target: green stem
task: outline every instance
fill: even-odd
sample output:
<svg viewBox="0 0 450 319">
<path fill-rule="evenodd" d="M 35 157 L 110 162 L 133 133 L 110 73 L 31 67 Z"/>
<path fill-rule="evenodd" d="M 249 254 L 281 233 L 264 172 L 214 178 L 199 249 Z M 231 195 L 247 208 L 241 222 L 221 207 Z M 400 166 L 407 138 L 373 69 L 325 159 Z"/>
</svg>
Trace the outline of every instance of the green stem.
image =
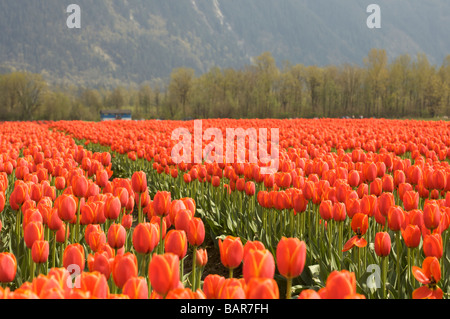
<svg viewBox="0 0 450 319">
<path fill-rule="evenodd" d="M 400 239 L 400 233 L 399 230 L 396 234 L 396 238 L 397 254 L 397 282 L 398 294 L 398 298 L 400 298 L 401 290 L 401 280 L 400 276 L 401 272 L 401 268 L 400 247 L 401 244 Z"/>
<path fill-rule="evenodd" d="M 195 273 L 196 269 L 196 246 L 193 246 L 193 257 L 192 272 L 191 276 L 192 284 L 192 291 L 195 291 L 196 289 L 196 277 Z"/>
<path fill-rule="evenodd" d="M 292 282 L 292 278 L 287 278 L 286 296 L 286 299 L 291 299 L 291 292 Z"/>
</svg>

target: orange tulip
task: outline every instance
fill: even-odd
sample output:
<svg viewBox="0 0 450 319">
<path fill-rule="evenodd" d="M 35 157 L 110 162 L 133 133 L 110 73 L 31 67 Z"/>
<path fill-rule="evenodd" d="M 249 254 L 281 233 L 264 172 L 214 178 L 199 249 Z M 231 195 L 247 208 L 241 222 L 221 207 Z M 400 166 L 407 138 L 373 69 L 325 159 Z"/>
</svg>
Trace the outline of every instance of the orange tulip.
<svg viewBox="0 0 450 319">
<path fill-rule="evenodd" d="M 424 226 L 432 231 L 438 227 L 441 219 L 441 212 L 439 206 L 434 202 L 427 202 L 424 204 L 423 213 Z"/>
<path fill-rule="evenodd" d="M 145 254 L 151 253 L 159 243 L 159 229 L 157 225 L 152 223 L 139 223 L 135 228 L 133 232 L 132 239 L 133 247 L 138 253 Z"/>
<path fill-rule="evenodd" d="M 131 299 L 148 299 L 148 287 L 147 280 L 143 277 L 130 277 L 132 278 L 128 279 L 124 286 L 123 285 L 122 293 L 126 295 Z"/>
<path fill-rule="evenodd" d="M 37 240 L 33 242 L 31 253 L 34 264 L 35 263 L 39 264 L 44 263 L 47 261 L 49 253 L 49 245 L 48 241 L 41 240 Z"/>
<path fill-rule="evenodd" d="M 61 195 L 58 203 L 59 205 L 57 206 L 58 210 L 59 217 L 65 222 L 69 222 L 73 220 L 77 212 L 77 202 L 74 196 L 72 195 Z"/>
<path fill-rule="evenodd" d="M 115 284 L 118 288 L 122 289 L 126 282 L 131 278 L 138 276 L 138 271 L 137 258 L 133 253 L 128 252 L 122 255 L 117 255 L 114 259 L 112 263 L 112 271 L 113 279 Z"/>
<path fill-rule="evenodd" d="M 243 259 L 244 251 L 243 245 L 239 237 L 227 236 L 223 241 L 219 238 L 219 246 L 221 262 L 226 268 L 231 269 L 237 268 L 241 263 Z"/>
<path fill-rule="evenodd" d="M 90 294 L 91 298 L 100 299 L 107 299 L 109 295 L 109 289 L 107 279 L 99 272 L 94 271 L 89 273 L 85 272 L 81 273 L 80 280 L 80 290 Z"/>
<path fill-rule="evenodd" d="M 88 182 L 87 178 L 83 175 L 76 175 L 72 178 L 72 182 L 71 184 L 73 193 L 77 198 L 85 197 L 88 187 Z"/>
<path fill-rule="evenodd" d="M 120 249 L 124 246 L 126 238 L 126 231 L 124 227 L 120 224 L 112 224 L 109 228 L 107 236 L 108 243 L 112 248 L 116 249 Z"/>
<path fill-rule="evenodd" d="M 346 299 L 359 297 L 363 298 L 365 296 L 359 296 L 356 291 L 356 281 L 355 274 L 350 272 L 346 270 L 336 271 L 331 272 L 326 281 L 326 286 L 318 291 L 318 293 L 322 299 Z"/>
<path fill-rule="evenodd" d="M 277 264 L 278 270 L 283 277 L 291 279 L 301 275 L 305 264 L 306 256 L 306 246 L 305 242 L 301 241 L 297 238 L 289 238 L 283 237 L 280 241 L 277 246 L 276 253 Z"/>
<path fill-rule="evenodd" d="M 442 238 L 440 234 L 435 233 L 435 234 L 426 235 L 423 240 L 423 251 L 425 256 L 428 257 L 435 257 L 439 259 L 443 256 L 443 243 Z"/>
<path fill-rule="evenodd" d="M 93 231 L 89 233 L 89 239 L 88 244 L 90 248 L 94 253 L 98 251 L 99 248 L 103 246 L 106 242 L 106 237 L 105 233 L 101 230 L 97 231 Z"/>
<path fill-rule="evenodd" d="M 405 211 L 409 211 L 414 210 L 418 208 L 419 200 L 419 193 L 416 192 L 411 190 L 412 191 L 406 191 L 403 195 L 403 203 Z"/>
<path fill-rule="evenodd" d="M 186 255 L 188 246 L 188 245 L 186 233 L 182 230 L 178 230 L 172 229 L 166 235 L 164 244 L 165 246 L 165 251 L 168 252 L 172 253 L 178 256 L 181 261 Z"/>
<path fill-rule="evenodd" d="M 31 249 L 34 242 L 36 241 L 43 240 L 44 238 L 44 228 L 42 222 L 36 221 L 31 221 L 26 227 L 24 231 L 24 238 L 26 246 Z"/>
<path fill-rule="evenodd" d="M 199 246 L 203 243 L 205 236 L 205 230 L 203 222 L 200 218 L 193 217 L 189 222 L 188 227 L 187 236 L 189 243 L 193 246 Z"/>
<path fill-rule="evenodd" d="M 208 261 L 208 257 L 207 250 L 205 249 L 197 249 L 196 252 L 196 265 L 201 268 L 205 267 Z"/>
<path fill-rule="evenodd" d="M 193 299 L 197 299 L 196 297 L 196 293 L 195 293 L 189 288 L 177 288 L 168 292 L 165 299 L 171 300 L 172 299 L 180 299 L 184 300 Z"/>
<path fill-rule="evenodd" d="M 332 216 L 333 205 L 331 201 L 332 200 L 323 200 L 319 206 L 319 213 L 322 219 L 327 221 L 332 219 L 333 215 Z"/>
<path fill-rule="evenodd" d="M 421 235 L 420 226 L 410 224 L 406 226 L 406 228 L 401 230 L 401 233 L 404 240 L 406 246 L 410 248 L 415 248 L 419 246 L 421 239 Z"/>
<path fill-rule="evenodd" d="M 0 282 L 3 283 L 7 283 L 12 282 L 15 278 L 17 270 L 17 262 L 15 257 L 14 254 L 6 252 L 2 252 L 1 254 L 0 252 Z"/>
<path fill-rule="evenodd" d="M 306 290 L 302 290 L 298 297 L 298 299 L 321 299 L 320 295 L 314 290 L 312 289 L 304 289 Z"/>
<path fill-rule="evenodd" d="M 388 233 L 386 232 L 378 232 L 375 236 L 374 246 L 376 254 L 381 257 L 384 257 L 389 255 L 391 250 L 391 239 Z"/>
<path fill-rule="evenodd" d="M 160 295 L 164 297 L 171 290 L 177 288 L 179 281 L 179 259 L 177 255 L 170 253 L 166 253 L 162 255 L 154 255 L 150 263 L 149 268 L 149 276 L 151 283 L 153 289 Z"/>
<path fill-rule="evenodd" d="M 241 280 L 233 278 L 229 278 L 224 280 L 223 284 L 222 284 L 218 293 L 218 299 L 246 299 L 245 286 L 246 288 L 245 281 L 244 284 Z"/>
<path fill-rule="evenodd" d="M 217 274 L 210 274 L 205 277 L 203 284 L 203 292 L 204 292 L 207 299 L 219 299 L 219 293 L 222 286 L 225 281 L 225 277 L 221 276 Z"/>
<path fill-rule="evenodd" d="M 140 193 L 138 194 L 145 192 L 147 189 L 147 178 L 145 172 L 141 171 L 137 172 L 134 172 L 131 179 L 132 188 L 135 193 Z"/>
<path fill-rule="evenodd" d="M 246 299 L 279 299 L 279 291 L 277 283 L 274 279 L 270 278 L 251 278 L 246 287 Z"/>
<path fill-rule="evenodd" d="M 273 257 L 269 250 L 250 250 L 243 260 L 243 275 L 246 283 L 248 283 L 250 279 L 255 277 L 260 278 L 273 278 L 275 273 L 275 262 Z"/>
<path fill-rule="evenodd" d="M 83 246 L 77 243 L 73 243 L 75 244 L 68 245 L 64 251 L 63 256 L 63 264 L 64 268 L 69 269 L 69 266 L 77 266 L 81 274 L 85 267 L 85 254 Z"/>
<path fill-rule="evenodd" d="M 346 209 L 346 207 L 344 203 L 336 202 L 333 206 L 332 213 L 333 219 L 337 222 L 341 222 L 345 220 L 347 216 Z"/>
<path fill-rule="evenodd" d="M 121 210 L 121 203 L 119 198 L 114 196 L 107 198 L 104 205 L 104 214 L 107 219 L 111 220 L 115 220 L 119 217 Z"/>
<path fill-rule="evenodd" d="M 90 272 L 96 271 L 99 272 L 104 275 L 107 280 L 109 280 L 111 274 L 112 260 L 105 251 L 97 251 L 94 255 L 90 254 L 89 253 L 87 261 L 88 263 L 88 268 Z"/>
<path fill-rule="evenodd" d="M 156 216 L 165 216 L 169 214 L 171 205 L 171 192 L 159 191 L 155 194 L 153 201 L 153 206 Z"/>
<path fill-rule="evenodd" d="M 377 206 L 381 214 L 385 217 L 388 215 L 389 208 L 394 205 L 395 205 L 395 201 L 394 197 L 392 193 L 383 193 L 378 197 L 377 202 Z"/>
<path fill-rule="evenodd" d="M 422 264 L 422 269 L 416 266 L 412 266 L 412 271 L 414 278 L 424 285 L 420 287 L 413 291 L 412 298 L 415 299 L 442 299 L 443 295 L 443 292 L 441 288 L 437 287 L 437 283 L 441 280 L 441 271 L 439 262 L 438 258 L 434 257 L 426 257 Z"/>
<path fill-rule="evenodd" d="M 388 226 L 391 230 L 395 231 L 399 231 L 403 228 L 405 221 L 405 214 L 402 208 L 399 206 L 393 205 L 395 206 L 391 206 L 388 212 Z"/>
</svg>

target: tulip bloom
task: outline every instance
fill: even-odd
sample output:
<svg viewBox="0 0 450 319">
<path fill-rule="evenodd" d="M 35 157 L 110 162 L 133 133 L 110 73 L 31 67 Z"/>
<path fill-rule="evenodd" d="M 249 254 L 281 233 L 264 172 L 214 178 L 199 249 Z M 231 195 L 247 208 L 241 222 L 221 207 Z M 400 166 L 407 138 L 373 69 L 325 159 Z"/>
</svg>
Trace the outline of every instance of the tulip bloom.
<svg viewBox="0 0 450 319">
<path fill-rule="evenodd" d="M 270 278 L 251 278 L 246 287 L 246 299 L 279 299 L 279 291 L 277 283 L 274 279 Z"/>
<path fill-rule="evenodd" d="M 64 251 L 63 256 L 63 267 L 69 270 L 69 266 L 71 268 L 75 265 L 79 267 L 78 269 L 80 274 L 84 269 L 85 267 L 85 254 L 83 246 L 77 243 L 74 244 L 68 245 Z"/>
<path fill-rule="evenodd" d="M 319 206 L 319 213 L 322 219 L 327 221 L 332 219 L 333 215 L 332 216 L 333 210 L 333 205 L 331 201 L 332 200 L 323 200 Z"/>
<path fill-rule="evenodd" d="M 0 282 L 3 283 L 7 283 L 12 282 L 15 278 L 17 270 L 17 263 L 16 258 L 13 253 L 4 252 L 0 254 Z"/>
<path fill-rule="evenodd" d="M 118 288 L 122 289 L 125 284 L 130 278 L 138 276 L 138 272 L 137 259 L 135 255 L 128 252 L 122 255 L 117 255 L 114 259 L 112 263 L 112 271 L 113 279 L 115 284 Z"/>
<path fill-rule="evenodd" d="M 179 281 L 179 259 L 177 255 L 170 253 L 166 253 L 162 255 L 154 255 L 150 263 L 149 268 L 149 276 L 151 283 L 153 289 L 161 296 L 165 297 L 170 290 L 177 288 Z"/>
<path fill-rule="evenodd" d="M 244 254 L 244 250 L 243 245 L 239 237 L 227 236 L 223 241 L 219 238 L 219 245 L 220 255 L 221 261 L 224 266 L 230 270 L 230 277 L 232 277 L 232 270 L 240 265 L 243 259 Z"/>
<path fill-rule="evenodd" d="M 441 271 L 439 261 L 436 257 L 426 257 L 422 264 L 422 268 L 415 266 L 412 267 L 412 272 L 414 276 L 423 286 L 413 291 L 412 298 L 415 299 L 442 299 L 443 295 L 443 292 L 441 288 L 437 287 L 437 283 L 441 280 Z"/>
<path fill-rule="evenodd" d="M 69 222 L 73 220 L 77 212 L 77 203 L 76 198 L 72 195 L 61 195 L 60 199 L 58 203 L 58 214 L 61 220 L 66 221 L 64 222 Z"/>
<path fill-rule="evenodd" d="M 250 280 L 250 279 L 255 277 L 262 278 L 273 278 L 275 273 L 275 262 L 273 256 L 268 249 L 264 250 L 250 250 L 243 260 L 243 276 L 247 284 Z"/>
<path fill-rule="evenodd" d="M 88 268 L 90 272 L 96 271 L 99 272 L 104 275 L 107 280 L 109 280 L 111 273 L 112 263 L 113 259 L 108 256 L 107 252 L 103 251 L 97 251 L 94 255 L 90 254 L 88 256 Z"/>
<path fill-rule="evenodd" d="M 385 257 L 389 255 L 391 250 L 391 239 L 388 233 L 386 232 L 378 232 L 375 236 L 374 246 L 376 254 L 381 257 Z"/>
<path fill-rule="evenodd" d="M 335 271 L 331 272 L 326 281 L 326 286 L 318 291 L 319 296 L 323 299 L 338 299 L 361 298 L 366 298 L 356 293 L 356 278 L 354 273 L 346 270 L 341 271 Z"/>
<path fill-rule="evenodd" d="M 208 261 L 208 257 L 207 250 L 205 249 L 197 249 L 196 252 L 196 265 L 201 268 L 205 267 Z"/>
<path fill-rule="evenodd" d="M 225 281 L 225 277 L 215 274 L 210 274 L 205 277 L 203 284 L 203 292 L 204 292 L 207 299 L 219 299 L 219 296 L 220 290 L 222 286 Z"/>
<path fill-rule="evenodd" d="M 425 256 L 428 257 L 435 257 L 439 259 L 443 256 L 443 243 L 442 238 L 440 234 L 435 233 L 435 234 L 426 235 L 423 240 L 423 251 Z"/>
<path fill-rule="evenodd" d="M 132 189 L 134 192 L 139 194 L 145 192 L 147 189 L 147 178 L 145 172 L 141 171 L 137 172 L 134 172 L 131 179 L 131 183 Z"/>
<path fill-rule="evenodd" d="M 186 255 L 188 246 L 188 245 L 186 233 L 182 230 L 178 230 L 172 229 L 167 234 L 165 238 L 165 251 L 168 252 L 173 253 L 178 256 L 181 261 Z"/>
<path fill-rule="evenodd" d="M 305 264 L 306 256 L 306 246 L 305 242 L 301 241 L 297 238 L 289 238 L 283 237 L 278 244 L 276 252 L 277 264 L 278 269 L 281 275 L 287 279 L 287 284 L 286 299 L 291 299 L 291 289 L 292 279 L 298 276 L 302 273 Z"/>
<path fill-rule="evenodd" d="M 159 240 L 159 230 L 157 225 L 152 223 L 139 223 L 134 229 L 132 237 L 132 241 L 134 249 L 139 253 L 144 254 L 148 254 L 152 252 L 158 244 Z"/>
<path fill-rule="evenodd" d="M 128 279 L 124 286 L 123 285 L 122 293 L 126 295 L 131 299 L 148 299 L 148 287 L 147 280 L 143 277 L 130 277 L 132 278 Z"/>
<path fill-rule="evenodd" d="M 111 247 L 115 249 L 119 249 L 123 247 L 125 243 L 126 237 L 126 231 L 124 227 L 120 224 L 112 224 L 109 228 L 107 236 L 108 242 L 108 243 Z"/>
<path fill-rule="evenodd" d="M 409 248 L 415 248 L 419 246 L 421 239 L 421 232 L 419 226 L 410 224 L 406 226 L 406 228 L 401 230 L 401 233 L 406 246 Z"/>
<path fill-rule="evenodd" d="M 351 224 L 352 230 L 357 234 L 354 236 L 345 243 L 342 251 L 345 252 L 356 246 L 357 247 L 362 248 L 367 246 L 367 241 L 362 236 L 367 232 L 368 228 L 368 215 L 361 213 L 357 213 L 353 218 Z"/>
<path fill-rule="evenodd" d="M 405 220 L 405 214 L 402 208 L 399 206 L 394 205 L 393 207 L 392 205 L 388 211 L 388 226 L 391 230 L 396 231 L 400 231 L 402 228 L 404 224 Z"/>
<path fill-rule="evenodd" d="M 441 214 L 440 209 L 437 203 L 429 202 L 424 203 L 423 214 L 424 226 L 432 231 L 438 227 L 441 219 Z"/>
<path fill-rule="evenodd" d="M 405 211 L 409 211 L 414 210 L 418 208 L 419 200 L 419 193 L 411 190 L 412 191 L 406 191 L 403 195 L 403 203 Z"/>
<path fill-rule="evenodd" d="M 44 230 L 42 222 L 36 221 L 31 221 L 26 227 L 24 231 L 24 238 L 26 246 L 30 249 L 31 249 L 34 242 L 36 241 L 43 240 L 44 238 Z"/>
<path fill-rule="evenodd" d="M 37 264 L 45 263 L 47 261 L 49 253 L 49 245 L 48 241 L 40 240 L 38 240 L 33 243 L 31 253 L 33 261 Z"/>
<path fill-rule="evenodd" d="M 205 236 L 205 230 L 203 222 L 200 218 L 193 217 L 189 222 L 188 227 L 187 237 L 189 242 L 192 246 L 199 246 L 203 243 Z"/>
<path fill-rule="evenodd" d="M 103 299 L 107 299 L 109 296 L 109 289 L 108 285 L 107 280 L 101 273 L 97 272 L 82 272 L 80 278 L 80 290 L 84 292 L 89 292 L 90 298 Z"/>
<path fill-rule="evenodd" d="M 159 191 L 155 194 L 153 201 L 153 206 L 156 216 L 165 216 L 169 214 L 171 206 L 171 192 Z"/>
</svg>

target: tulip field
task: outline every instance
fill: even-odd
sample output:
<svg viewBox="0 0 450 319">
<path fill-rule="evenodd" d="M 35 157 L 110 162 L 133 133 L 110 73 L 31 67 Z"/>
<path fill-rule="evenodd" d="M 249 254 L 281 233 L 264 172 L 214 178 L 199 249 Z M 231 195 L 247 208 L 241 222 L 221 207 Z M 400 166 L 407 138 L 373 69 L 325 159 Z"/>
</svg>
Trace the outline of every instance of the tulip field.
<svg viewBox="0 0 450 319">
<path fill-rule="evenodd" d="M 255 120 L 203 119 L 200 141 L 194 134 L 194 121 L 128 121 L 92 122 L 70 121 L 48 122 L 0 122 L 0 299 L 350 299 L 448 299 L 450 295 L 450 122 L 440 121 L 366 119 L 315 119 Z M 228 128 L 279 129 L 277 144 L 270 140 L 261 147 L 268 152 L 278 151 L 277 171 L 269 173 L 262 171 L 267 165 L 259 150 L 258 161 L 251 161 L 250 153 L 255 150 L 248 135 L 244 142 L 245 160 L 219 161 L 200 160 L 175 161 L 172 150 L 180 141 L 173 138 L 173 131 L 183 127 L 194 136 L 188 143 L 194 151 L 199 144 L 201 155 L 213 146 L 212 154 L 218 153 L 223 139 L 205 134 L 212 127 L 225 135 Z M 218 256 L 220 272 L 211 271 L 212 256 Z M 234 150 L 242 149 L 237 140 L 233 140 Z"/>
</svg>

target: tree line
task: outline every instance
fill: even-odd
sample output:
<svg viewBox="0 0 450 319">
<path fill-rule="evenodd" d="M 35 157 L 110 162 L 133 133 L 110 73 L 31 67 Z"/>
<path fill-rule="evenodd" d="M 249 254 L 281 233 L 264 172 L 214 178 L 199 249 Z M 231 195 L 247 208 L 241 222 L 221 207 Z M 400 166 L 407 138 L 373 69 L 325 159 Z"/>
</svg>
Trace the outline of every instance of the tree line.
<svg viewBox="0 0 450 319">
<path fill-rule="evenodd" d="M 450 54 L 445 58 L 441 66 L 432 65 L 424 54 L 418 54 L 415 60 L 406 54 L 389 61 L 385 50 L 371 49 L 362 66 L 348 64 L 319 67 L 284 62 L 280 69 L 271 54 L 266 52 L 255 58 L 252 63 L 240 69 L 214 67 L 198 77 L 193 69 L 183 67 L 174 69 L 166 83 L 155 85 L 144 83 L 138 87 L 90 88 L 71 86 L 51 87 L 41 75 L 24 72 L 14 72 L 0 75 L 0 120 L 81 120 L 96 121 L 100 119 L 100 111 L 106 109 L 127 109 L 133 111 L 133 119 L 251 118 L 373 117 L 381 118 L 432 118 L 450 115 Z"/>
</svg>

